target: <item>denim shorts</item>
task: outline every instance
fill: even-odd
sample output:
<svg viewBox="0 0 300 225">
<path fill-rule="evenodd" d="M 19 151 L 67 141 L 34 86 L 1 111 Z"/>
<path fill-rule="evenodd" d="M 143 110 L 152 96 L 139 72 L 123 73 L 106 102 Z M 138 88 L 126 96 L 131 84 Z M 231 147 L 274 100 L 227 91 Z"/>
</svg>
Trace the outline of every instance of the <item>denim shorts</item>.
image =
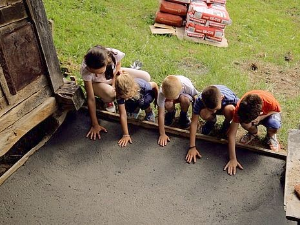
<svg viewBox="0 0 300 225">
<path fill-rule="evenodd" d="M 144 95 L 140 97 L 141 98 L 137 100 L 133 99 L 130 99 L 125 101 L 125 107 L 127 112 L 132 113 L 138 108 L 142 109 L 143 110 L 147 109 L 153 101 L 155 97 L 153 91 L 149 91 Z"/>
<path fill-rule="evenodd" d="M 275 129 L 279 129 L 281 126 L 281 114 L 279 113 L 275 113 L 262 120 L 259 124 L 260 124 L 266 127 L 267 128 Z"/>
</svg>

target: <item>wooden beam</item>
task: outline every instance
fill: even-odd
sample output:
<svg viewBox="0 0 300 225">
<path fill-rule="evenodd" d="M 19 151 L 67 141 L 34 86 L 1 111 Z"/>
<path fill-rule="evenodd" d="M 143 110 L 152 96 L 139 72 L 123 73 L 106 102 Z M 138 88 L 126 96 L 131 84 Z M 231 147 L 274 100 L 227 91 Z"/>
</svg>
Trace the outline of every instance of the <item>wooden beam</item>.
<svg viewBox="0 0 300 225">
<path fill-rule="evenodd" d="M 24 2 L 20 1 L 14 4 L 8 5 L 2 8 L 0 8 L 0 27 L 5 26 L 8 24 L 21 20 L 27 17 L 28 17 L 23 3 Z"/>
<path fill-rule="evenodd" d="M 300 184 L 300 130 L 293 129 L 289 130 L 288 139 L 288 152 L 286 160 L 286 168 L 285 183 L 284 202 L 286 213 L 287 219 L 294 220 L 300 222 L 300 199 L 296 195 L 294 191 L 294 187 L 296 184 Z"/>
<path fill-rule="evenodd" d="M 285 151 L 275 152 L 271 150 L 255 146 L 236 143 L 236 147 L 249 150 L 255 152 L 265 155 L 270 156 L 277 158 L 284 159 L 286 158 L 286 153 Z M 152 122 L 139 120 L 137 119 L 128 119 L 128 123 L 131 124 L 143 127 L 149 129 L 154 129 L 158 131 L 158 124 Z M 183 129 L 166 126 L 165 125 L 165 129 L 166 133 L 167 133 L 189 138 L 189 130 L 185 130 Z M 196 139 L 203 140 L 215 143 L 224 144 L 228 144 L 228 141 L 224 139 L 218 139 L 218 138 L 197 133 L 196 135 Z M 119 114 L 113 113 L 106 111 L 101 110 L 97 110 L 97 114 L 103 118 L 119 121 Z"/>
<path fill-rule="evenodd" d="M 27 99 L 26 99 L 22 102 L 0 117 L 0 122 L 1 126 L 0 129 L 0 133 L 6 129 L 10 126 L 11 126 L 19 120 L 24 116 L 29 113 L 41 104 L 51 96 L 51 91 L 49 87 L 50 86 L 46 87 L 42 87 L 44 88 L 35 93 Z"/>
<path fill-rule="evenodd" d="M 52 35 L 46 15 L 46 14 L 42 0 L 24 0 L 27 4 L 28 9 L 30 13 L 29 17 L 31 18 L 35 26 L 42 50 L 48 70 L 50 79 L 54 93 L 63 85 L 63 75 L 61 74 L 59 61 L 57 56 L 52 37 Z"/>
<path fill-rule="evenodd" d="M 38 144 L 29 151 L 19 160 L 8 170 L 0 177 L 0 185 L 5 182 L 5 180 L 9 177 L 19 168 L 25 163 L 32 154 L 38 150 L 49 140 L 59 127 L 65 119 L 68 111 L 64 111 L 60 114 L 54 115 L 53 117 L 56 121 L 57 122 L 57 126 L 55 130 L 50 134 L 46 135 Z"/>
<path fill-rule="evenodd" d="M 83 92 L 80 86 L 78 85 L 76 85 L 76 81 L 68 81 L 64 83 L 64 85 L 57 90 L 56 97 L 58 103 L 63 109 L 70 110 L 79 110 L 82 106 L 85 101 L 85 97 Z"/>
<path fill-rule="evenodd" d="M 49 98 L 44 101 L 44 102 L 31 112 L 26 115 L 11 127 L 0 133 L 0 156 L 4 155 L 15 143 L 29 131 L 34 127 L 58 110 L 57 102 L 56 101 L 54 97 L 49 97 Z"/>
</svg>

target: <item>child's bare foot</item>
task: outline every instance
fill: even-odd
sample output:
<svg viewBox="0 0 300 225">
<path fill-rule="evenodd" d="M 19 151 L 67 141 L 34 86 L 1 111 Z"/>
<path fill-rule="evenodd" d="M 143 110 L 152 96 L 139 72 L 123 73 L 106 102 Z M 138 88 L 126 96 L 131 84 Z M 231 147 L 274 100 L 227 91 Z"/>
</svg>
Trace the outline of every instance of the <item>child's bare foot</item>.
<svg viewBox="0 0 300 225">
<path fill-rule="evenodd" d="M 296 194 L 299 199 L 300 199 L 300 184 L 296 184 L 298 185 L 295 185 L 294 189 Z"/>
</svg>

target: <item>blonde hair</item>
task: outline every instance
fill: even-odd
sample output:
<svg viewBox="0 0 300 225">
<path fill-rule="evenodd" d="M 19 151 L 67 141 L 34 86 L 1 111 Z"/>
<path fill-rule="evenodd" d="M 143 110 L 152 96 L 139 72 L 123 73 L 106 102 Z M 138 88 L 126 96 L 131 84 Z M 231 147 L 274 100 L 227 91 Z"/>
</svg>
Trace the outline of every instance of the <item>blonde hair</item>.
<svg viewBox="0 0 300 225">
<path fill-rule="evenodd" d="M 115 86 L 117 98 L 125 98 L 123 97 L 129 98 L 133 98 L 138 99 L 139 97 L 139 92 L 140 88 L 138 84 L 136 83 L 134 79 L 131 75 L 124 71 L 122 71 L 122 73 L 118 76 L 116 77 Z"/>
<path fill-rule="evenodd" d="M 182 84 L 178 77 L 174 75 L 169 75 L 163 80 L 162 85 L 162 92 L 167 99 L 174 99 L 178 98 L 179 95 L 182 89 Z"/>
</svg>

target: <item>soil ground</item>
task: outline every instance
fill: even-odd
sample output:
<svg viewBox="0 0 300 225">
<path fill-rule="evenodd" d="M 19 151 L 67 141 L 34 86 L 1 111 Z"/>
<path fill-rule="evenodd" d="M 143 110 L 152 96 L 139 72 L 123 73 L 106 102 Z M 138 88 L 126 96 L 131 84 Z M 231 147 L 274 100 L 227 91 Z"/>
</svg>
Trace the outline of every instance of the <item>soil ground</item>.
<svg viewBox="0 0 300 225">
<path fill-rule="evenodd" d="M 85 138 L 90 122 L 87 113 L 82 111 L 70 115 L 48 143 L 36 153 L 0 187 L 0 224 L 138 224 L 262 224 L 282 225 L 297 223 L 286 220 L 283 205 L 283 185 L 280 180 L 284 171 L 285 161 L 238 149 L 237 154 L 240 163 L 244 166 L 244 170 L 239 170 L 235 176 L 229 176 L 223 171 L 228 155 L 226 146 L 197 140 L 197 146 L 203 156 L 195 164 L 188 164 L 184 161 L 189 139 L 171 136 L 171 141 L 166 147 L 162 148 L 157 145 L 157 132 L 130 125 L 130 130 L 134 143 L 125 148 L 117 147 L 117 141 L 122 132 L 119 123 L 101 120 L 102 125 L 107 128 L 108 133 L 102 135 L 102 140 L 92 141 Z"/>
</svg>

